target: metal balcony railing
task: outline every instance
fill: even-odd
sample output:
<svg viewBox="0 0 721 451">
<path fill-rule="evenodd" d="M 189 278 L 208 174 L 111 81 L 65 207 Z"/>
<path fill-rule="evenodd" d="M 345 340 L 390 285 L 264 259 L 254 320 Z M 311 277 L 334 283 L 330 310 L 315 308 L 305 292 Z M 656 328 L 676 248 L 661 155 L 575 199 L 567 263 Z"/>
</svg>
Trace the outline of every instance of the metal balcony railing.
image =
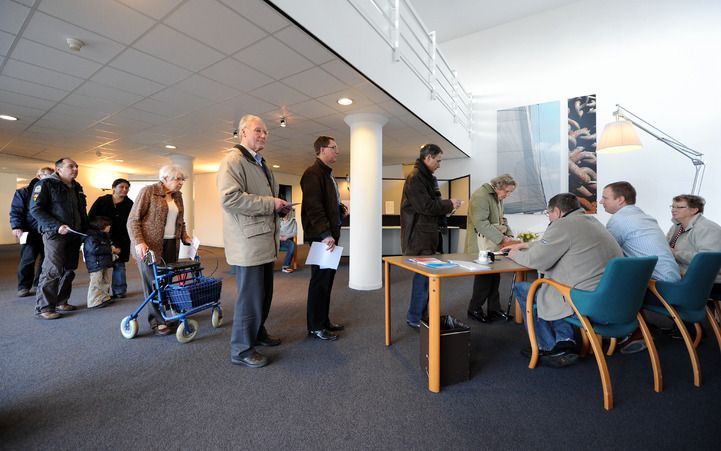
<svg viewBox="0 0 721 451">
<path fill-rule="evenodd" d="M 428 31 L 408 0 L 347 0 L 350 4 L 384 40 L 392 50 L 393 61 L 404 63 L 428 89 L 430 98 L 438 102 L 453 115 L 454 121 L 464 127 L 469 134 L 471 130 L 472 96 L 463 87 L 454 71 L 436 47 L 436 31 Z"/>
</svg>

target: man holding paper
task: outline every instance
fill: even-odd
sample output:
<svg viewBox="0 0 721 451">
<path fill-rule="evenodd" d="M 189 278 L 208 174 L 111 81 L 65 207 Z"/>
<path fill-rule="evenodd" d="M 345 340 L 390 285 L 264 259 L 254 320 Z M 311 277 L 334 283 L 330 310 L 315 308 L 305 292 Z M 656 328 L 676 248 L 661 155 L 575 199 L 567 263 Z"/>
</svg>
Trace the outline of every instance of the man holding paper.
<svg viewBox="0 0 721 451">
<path fill-rule="evenodd" d="M 59 312 L 75 311 L 76 307 L 68 303 L 78 262 L 81 237 L 78 233 L 87 230 L 86 196 L 81 185 L 77 182 L 78 164 L 70 158 L 61 158 L 55 162 L 55 173 L 36 183 L 32 192 L 29 210 L 38 223 L 38 230 L 42 234 L 45 254 L 37 290 L 35 314 L 37 318 L 49 320 L 60 318 Z"/>
<path fill-rule="evenodd" d="M 403 255 L 415 256 L 435 254 L 439 241 L 440 223 L 444 222 L 445 216 L 451 213 L 461 205 L 461 201 L 457 199 L 442 199 L 437 180 L 433 174 L 440 167 L 443 156 L 441 148 L 434 144 L 427 144 L 421 147 L 419 157 L 416 161 L 413 169 L 406 179 L 402 194 L 400 219 L 401 231 L 401 246 Z M 420 274 L 414 274 L 412 285 L 410 305 L 407 314 L 406 321 L 409 326 L 415 329 L 419 329 L 420 323 L 428 304 L 428 278 Z"/>
<path fill-rule="evenodd" d="M 270 309 L 273 292 L 273 265 L 278 256 L 279 233 L 277 216 L 288 214 L 292 205 L 278 196 L 278 184 L 268 164 L 262 156 L 268 135 L 267 127 L 260 117 L 252 115 L 244 115 L 237 126 L 241 141 L 226 156 L 221 163 L 217 176 L 217 183 L 223 215 L 223 229 L 226 259 L 235 274 L 237 291 L 231 340 L 231 363 L 257 369 L 268 364 L 268 357 L 256 351 L 256 346 L 278 346 L 282 341 L 266 332 L 265 323 Z"/>
<path fill-rule="evenodd" d="M 301 188 L 303 193 L 301 217 L 305 240 L 310 243 L 319 242 L 323 244 L 328 252 L 333 251 L 339 241 L 342 218 L 348 215 L 348 210 L 341 200 L 336 181 L 332 174 L 332 166 L 336 163 L 339 152 L 336 141 L 330 136 L 319 136 L 314 143 L 316 158 L 315 163 L 306 169 L 301 179 Z M 332 323 L 329 318 L 330 297 L 336 269 L 322 267 L 318 265 L 311 265 L 311 277 L 308 290 L 307 307 L 307 323 L 309 335 L 320 340 L 336 340 L 338 336 L 335 332 L 345 329 L 342 325 Z"/>
</svg>

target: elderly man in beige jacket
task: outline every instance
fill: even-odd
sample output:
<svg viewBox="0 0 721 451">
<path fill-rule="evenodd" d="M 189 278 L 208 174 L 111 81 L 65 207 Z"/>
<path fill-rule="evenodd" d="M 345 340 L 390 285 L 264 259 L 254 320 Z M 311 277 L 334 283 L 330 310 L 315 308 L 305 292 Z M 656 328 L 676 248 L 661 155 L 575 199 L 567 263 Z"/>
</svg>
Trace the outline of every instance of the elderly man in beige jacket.
<svg viewBox="0 0 721 451">
<path fill-rule="evenodd" d="M 273 290 L 273 264 L 278 255 L 279 237 L 279 227 L 277 217 L 287 214 L 292 205 L 278 196 L 278 185 L 271 170 L 261 155 L 268 135 L 267 127 L 260 117 L 247 115 L 240 119 L 238 127 L 241 142 L 232 149 L 222 162 L 218 172 L 217 182 L 223 214 L 223 225 L 226 260 L 232 267 L 236 277 L 237 295 L 231 339 L 231 363 L 258 369 L 268 364 L 268 357 L 256 351 L 255 346 L 278 346 L 281 340 L 269 335 L 264 325 L 271 305 Z"/>
<path fill-rule="evenodd" d="M 551 198 L 548 205 L 549 225 L 541 240 L 530 244 L 526 243 L 512 245 L 504 248 L 510 250 L 509 257 L 518 263 L 537 270 L 546 276 L 566 285 L 585 290 L 594 290 L 598 284 L 609 260 L 623 256 L 623 252 L 615 239 L 595 217 L 585 214 L 576 196 L 570 193 L 561 193 Z M 577 358 L 573 327 L 562 319 L 574 313 L 559 292 L 544 284 L 536 293 L 537 315 L 535 319 L 535 328 L 539 346 L 541 364 L 553 367 L 562 367 L 574 363 Z M 530 286 L 529 281 L 515 284 L 514 294 L 524 310 Z M 524 355 L 530 356 L 530 350 L 524 350 Z"/>
</svg>

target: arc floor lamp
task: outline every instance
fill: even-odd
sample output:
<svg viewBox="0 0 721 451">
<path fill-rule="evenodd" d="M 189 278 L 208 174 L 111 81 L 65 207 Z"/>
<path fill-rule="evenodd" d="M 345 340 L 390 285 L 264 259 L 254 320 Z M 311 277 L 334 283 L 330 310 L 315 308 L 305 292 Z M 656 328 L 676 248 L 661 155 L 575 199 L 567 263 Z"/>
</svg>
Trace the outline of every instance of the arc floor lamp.
<svg viewBox="0 0 721 451">
<path fill-rule="evenodd" d="M 703 161 L 703 154 L 687 146 L 618 104 L 613 114 L 616 120 L 606 125 L 598 143 L 598 153 L 620 153 L 638 150 L 642 147 L 641 142 L 635 130 L 634 126 L 642 130 L 670 147 L 690 160 L 694 166 L 695 172 L 691 194 L 699 195 L 706 165 Z"/>
</svg>

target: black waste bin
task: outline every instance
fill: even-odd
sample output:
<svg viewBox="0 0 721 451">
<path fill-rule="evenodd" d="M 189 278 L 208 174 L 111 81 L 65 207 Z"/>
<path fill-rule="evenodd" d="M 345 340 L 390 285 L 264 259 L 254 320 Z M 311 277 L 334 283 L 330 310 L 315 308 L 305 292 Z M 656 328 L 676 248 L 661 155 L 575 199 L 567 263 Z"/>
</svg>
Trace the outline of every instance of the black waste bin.
<svg viewBox="0 0 721 451">
<path fill-rule="evenodd" d="M 440 319 L 440 384 L 444 386 L 468 380 L 470 376 L 469 362 L 470 358 L 470 327 L 450 315 L 442 315 Z M 422 370 L 428 376 L 428 344 L 429 328 L 427 320 L 422 320 L 420 330 L 420 349 L 419 362 Z"/>
</svg>

